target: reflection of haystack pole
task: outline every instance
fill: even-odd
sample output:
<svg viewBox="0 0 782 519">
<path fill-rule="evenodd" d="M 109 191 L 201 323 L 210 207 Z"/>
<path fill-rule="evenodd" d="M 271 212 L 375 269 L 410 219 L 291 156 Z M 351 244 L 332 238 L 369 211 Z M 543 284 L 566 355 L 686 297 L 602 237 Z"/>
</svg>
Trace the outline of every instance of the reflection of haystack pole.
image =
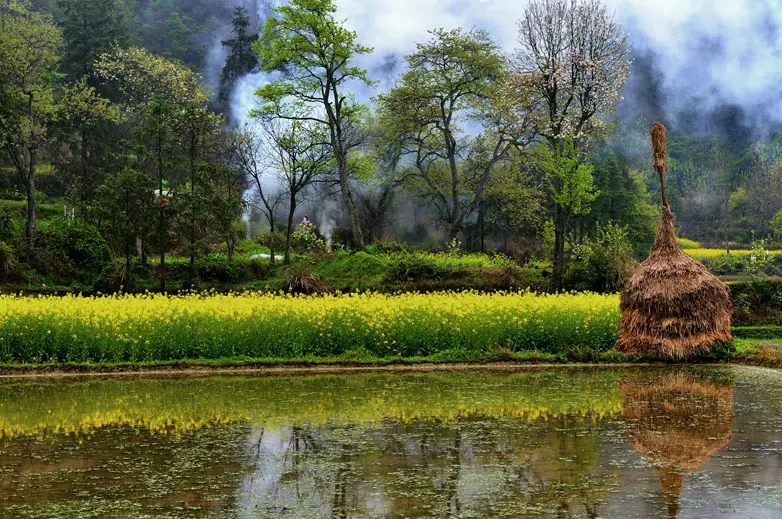
<svg viewBox="0 0 782 519">
<path fill-rule="evenodd" d="M 734 419 L 733 408 L 733 387 L 721 387 L 691 375 L 672 373 L 661 377 L 639 375 L 627 377 L 620 385 L 624 401 L 624 418 L 627 423 L 630 442 L 639 455 L 654 467 L 660 481 L 663 498 L 670 518 L 675 518 L 679 511 L 679 499 L 685 474 L 697 469 L 730 441 Z"/>
<path fill-rule="evenodd" d="M 732 340 L 730 331 L 731 305 L 728 289 L 700 263 L 681 251 L 676 242 L 673 224 L 673 215 L 668 205 L 665 187 L 665 174 L 667 170 L 665 127 L 656 122 L 652 132 L 652 151 L 655 169 L 660 177 L 663 202 L 662 217 L 659 223 L 653 252 L 640 266 L 627 283 L 621 299 L 622 319 L 617 350 L 626 353 L 642 353 L 669 359 L 684 359 L 706 353 L 715 346 Z"/>
</svg>

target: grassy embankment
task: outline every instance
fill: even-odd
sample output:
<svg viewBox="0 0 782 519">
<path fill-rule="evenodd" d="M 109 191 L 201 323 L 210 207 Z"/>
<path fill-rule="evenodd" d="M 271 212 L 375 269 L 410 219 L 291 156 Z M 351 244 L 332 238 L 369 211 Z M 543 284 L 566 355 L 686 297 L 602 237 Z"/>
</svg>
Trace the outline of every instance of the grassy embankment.
<svg viewBox="0 0 782 519">
<path fill-rule="evenodd" d="M 165 296 L 150 295 L 97 298 L 0 296 L 0 362 L 6 371 L 40 367 L 88 370 L 96 368 L 125 369 L 132 367 L 204 366 L 208 367 L 286 364 L 369 364 L 514 361 L 523 362 L 616 362 L 649 360 L 621 356 L 611 350 L 618 334 L 618 296 L 589 294 L 536 295 L 528 292 L 484 294 L 465 292 L 451 293 L 390 295 L 374 294 L 329 295 L 324 297 L 248 294 Z M 773 366 L 781 357 L 772 340 L 782 335 L 777 328 L 737 327 L 737 352 L 723 351 L 720 355 Z"/>
</svg>

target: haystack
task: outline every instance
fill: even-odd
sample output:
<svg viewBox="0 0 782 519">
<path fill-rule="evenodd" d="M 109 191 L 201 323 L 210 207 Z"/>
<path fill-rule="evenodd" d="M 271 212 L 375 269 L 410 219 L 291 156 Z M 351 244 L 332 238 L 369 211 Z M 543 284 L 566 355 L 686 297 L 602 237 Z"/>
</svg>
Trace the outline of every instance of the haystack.
<svg viewBox="0 0 782 519">
<path fill-rule="evenodd" d="M 733 399 L 733 385 L 726 386 L 689 373 L 668 373 L 661 375 L 652 373 L 628 376 L 620 384 L 624 407 L 624 416 L 631 445 L 641 457 L 653 466 L 659 478 L 663 499 L 671 519 L 677 517 L 680 508 L 679 499 L 685 475 L 699 468 L 730 441 L 734 422 Z"/>
<path fill-rule="evenodd" d="M 639 267 L 629 280 L 621 297 L 622 318 L 617 350 L 629 354 L 640 353 L 664 359 L 683 360 L 707 353 L 715 346 L 732 340 L 730 329 L 732 307 L 728 288 L 707 270 L 701 263 L 682 252 L 676 241 L 673 223 L 673 215 L 668 205 L 665 190 L 665 174 L 667 170 L 665 143 L 665 128 L 656 122 L 652 134 L 652 149 L 655 169 L 660 177 L 663 199 L 662 216 L 659 223 L 653 252 Z"/>
</svg>

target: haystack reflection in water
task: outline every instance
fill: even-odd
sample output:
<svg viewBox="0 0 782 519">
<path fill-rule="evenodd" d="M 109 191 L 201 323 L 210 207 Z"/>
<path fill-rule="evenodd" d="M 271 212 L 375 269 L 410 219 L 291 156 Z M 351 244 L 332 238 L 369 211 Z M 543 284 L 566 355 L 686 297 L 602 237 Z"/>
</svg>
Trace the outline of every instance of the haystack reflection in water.
<svg viewBox="0 0 782 519">
<path fill-rule="evenodd" d="M 394 374 L 276 378 L 219 378 L 195 380 L 144 380 L 0 385 L 0 517 L 27 518 L 96 517 L 127 518 L 444 518 L 448 517 L 495 518 L 641 518 L 782 517 L 782 377 L 773 371 L 727 368 L 565 369 L 539 372 Z"/>
<path fill-rule="evenodd" d="M 670 518 L 678 517 L 680 496 L 685 475 L 699 468 L 730 441 L 734 422 L 733 399 L 734 386 L 730 382 L 711 380 L 705 374 L 697 375 L 691 373 L 679 372 L 675 373 L 636 374 L 625 377 L 620 384 L 624 407 L 624 418 L 628 425 L 628 434 L 631 445 L 641 457 L 653 466 L 659 477 L 663 496 Z"/>
</svg>

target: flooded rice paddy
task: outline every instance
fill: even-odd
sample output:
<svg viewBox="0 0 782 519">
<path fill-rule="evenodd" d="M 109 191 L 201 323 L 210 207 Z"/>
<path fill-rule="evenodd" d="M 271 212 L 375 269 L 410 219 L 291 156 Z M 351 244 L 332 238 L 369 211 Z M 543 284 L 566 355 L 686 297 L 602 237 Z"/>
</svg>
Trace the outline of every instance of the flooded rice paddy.
<svg viewBox="0 0 782 519">
<path fill-rule="evenodd" d="M 539 517 L 630 518 L 782 518 L 782 374 L 769 370 L 733 367 L 690 367 L 499 372 L 457 372 L 259 378 L 155 379 L 0 384 L 0 517 L 25 518 L 366 518 L 535 518 Z"/>
</svg>

